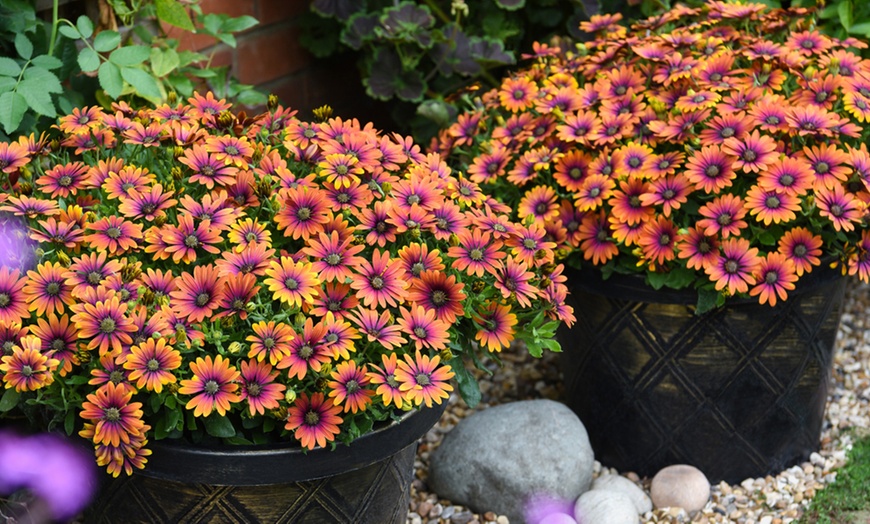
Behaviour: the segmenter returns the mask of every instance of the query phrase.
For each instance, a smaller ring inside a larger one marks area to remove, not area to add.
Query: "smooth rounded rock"
[[[710,496],[710,484],[705,475],[698,469],[689,465],[674,465],[663,468],[655,475],[651,483],[650,496],[653,504],[656,508],[671,507],[680,507],[690,514],[701,510],[706,504]]]
[[[619,492],[628,496],[633,502],[638,513],[643,514],[652,510],[652,502],[643,489],[629,479],[619,475],[602,475],[594,480],[591,486],[591,490],[602,490]]]
[[[620,492],[604,490],[590,490],[582,495],[577,499],[574,512],[578,524],[638,524],[639,520],[635,505],[630,497]]]
[[[523,523],[525,504],[544,496],[559,500],[573,501],[590,487],[592,477],[594,455],[584,426],[575,413],[562,403],[550,400],[528,400],[508,403],[482,410],[464,419],[445,435],[442,443],[430,456],[428,484],[441,497],[477,511],[494,511],[509,518],[511,524]]]

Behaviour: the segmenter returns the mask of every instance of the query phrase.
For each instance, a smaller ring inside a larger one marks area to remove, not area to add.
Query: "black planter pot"
[[[660,468],[677,463],[695,465],[714,483],[724,480],[732,483],[782,470],[805,459],[818,448],[831,371],[834,347],[847,280],[834,270],[819,268],[802,278],[787,300],[772,307],[750,300],[731,300],[722,308],[695,316],[695,291],[652,290],[638,277],[617,274],[604,282],[597,270],[568,271],[568,282],[578,323],[558,333],[564,352],[561,361],[565,385],[565,400],[585,424],[597,459],[607,466],[652,477]]]
[[[297,445],[239,446],[210,449],[160,441],[148,444],[153,451],[144,470],[136,471],[133,476],[106,480],[97,499],[85,514],[85,523],[237,523],[241,524],[264,523],[389,523],[404,524],[407,517],[417,440],[433,426],[446,408],[446,402],[438,406],[408,413],[401,422],[388,425],[354,441],[350,446],[339,445],[335,450],[317,449],[304,453]]]

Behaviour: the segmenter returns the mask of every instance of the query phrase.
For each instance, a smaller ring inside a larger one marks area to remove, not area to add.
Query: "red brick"
[[[238,49],[237,75],[240,81],[249,84],[259,85],[301,70],[311,62],[311,55],[299,44],[299,28],[291,25],[282,25],[247,35],[240,39]]]
[[[164,25],[164,29],[170,38],[174,38],[179,40],[179,49],[197,51],[213,46],[218,41],[207,35],[201,33],[197,34],[186,31],[176,27]]]
[[[222,13],[234,18],[245,15],[256,16],[255,0],[202,0],[201,5],[203,13]]]
[[[308,11],[310,3],[309,0],[258,0],[258,18],[262,25],[266,25],[284,22],[299,16]]]

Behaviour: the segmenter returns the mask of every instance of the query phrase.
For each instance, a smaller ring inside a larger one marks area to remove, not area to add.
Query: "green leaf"
[[[265,105],[268,96],[254,89],[246,89],[239,92],[236,97],[237,102],[246,106],[252,106]]]
[[[247,15],[234,18],[229,18],[223,21],[220,28],[222,32],[233,33],[244,31],[259,24],[259,21],[253,17]]]
[[[27,102],[20,93],[10,91],[0,95],[0,125],[2,125],[6,133],[10,134],[18,128],[22,118],[28,107]]]
[[[123,88],[123,80],[119,67],[113,63],[107,61],[100,65],[98,72],[98,77],[100,85],[107,94],[115,100],[121,95]]]
[[[191,80],[183,74],[173,73],[168,76],[167,80],[170,86],[178,93],[186,97],[192,96],[194,90],[194,86]]]
[[[25,79],[19,85],[17,91],[24,97],[28,104],[36,113],[53,118],[57,116],[56,110],[50,94],[41,83],[30,79]]]
[[[838,7],[838,13],[840,21],[843,27],[848,30],[852,25],[853,21],[852,10],[852,5],[851,0],[841,0]]]
[[[525,0],[495,0],[496,5],[503,9],[510,11],[514,11],[523,8],[525,4]]]
[[[175,50],[171,49],[162,50],[158,48],[152,48],[150,58],[152,71],[156,77],[162,77],[167,75],[176,69],[180,65],[180,61],[178,53]]]
[[[134,66],[140,64],[149,58],[151,49],[150,47],[139,45],[132,45],[119,48],[112,52],[109,56],[109,61],[119,66]]]
[[[63,62],[59,59],[53,56],[42,54],[44,55],[39,55],[33,58],[32,64],[38,66],[47,70],[51,70],[59,68],[63,66]]]
[[[667,274],[668,276],[665,283],[669,287],[675,289],[681,289],[689,286],[696,281],[696,274],[694,270],[689,269],[682,267],[675,267]]]
[[[17,61],[11,58],[7,57],[0,57],[0,75],[3,75],[13,77],[17,77],[21,72],[21,68]]]
[[[716,308],[718,303],[719,292],[713,289],[705,289],[703,288],[698,290],[698,299],[695,312],[696,315],[701,315],[710,311]]]
[[[41,67],[31,65],[24,71],[23,78],[27,80],[31,80],[41,85],[41,89],[51,93],[60,93],[64,91],[57,76],[53,73]]]
[[[79,66],[83,72],[89,72],[96,71],[100,65],[100,56],[92,49],[87,47],[82,49],[77,58]]]
[[[668,278],[668,273],[651,272],[647,276],[647,282],[652,288],[657,290],[662,288],[665,285]]]
[[[78,40],[82,38],[82,36],[79,32],[74,26],[67,25],[59,25],[58,30],[62,35],[72,40]]]
[[[870,36],[870,22],[863,22],[850,26],[847,31],[851,34],[856,34]]]
[[[76,25],[78,32],[82,38],[86,39],[90,38],[93,34],[94,27],[92,22],[89,17],[82,15],[77,19]]]
[[[33,45],[24,33],[19,33],[15,35],[14,44],[16,51],[21,58],[28,60],[32,57],[33,51]]]
[[[232,424],[227,417],[221,415],[214,413],[202,419],[207,433],[212,436],[222,438],[230,438],[235,436],[236,432]]]
[[[156,14],[159,19],[166,23],[190,32],[196,31],[194,25],[186,9],[176,0],[155,0]]]
[[[20,396],[19,392],[13,389],[6,389],[4,393],[0,399],[0,412],[7,412],[14,408],[17,404],[19,400]]]
[[[109,30],[104,30],[95,37],[93,44],[97,52],[109,52],[117,48],[121,42],[121,36],[117,31]]]
[[[154,77],[142,69],[131,67],[122,67],[121,72],[122,78],[132,86],[136,90],[137,94],[147,98],[162,98],[161,92],[157,82]]]
[[[14,78],[6,76],[0,76],[0,93],[1,93],[13,90],[17,84],[17,80]]]
[[[64,428],[67,435],[71,435],[75,429],[76,417],[75,410],[71,410],[66,413],[64,424]]]
[[[458,385],[460,394],[464,401],[470,408],[474,408],[481,401],[481,394],[478,383],[474,377],[465,366],[460,356],[454,356],[448,363],[451,367],[455,375],[454,377]]]

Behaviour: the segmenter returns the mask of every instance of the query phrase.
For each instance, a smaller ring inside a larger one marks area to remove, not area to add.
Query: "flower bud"
[[[239,342],[235,341],[231,343],[230,343],[228,347],[228,352],[231,354],[236,355],[242,352],[243,348],[243,345]]]
[[[477,280],[472,283],[471,288],[473,293],[482,293],[485,288],[485,284],[483,281]]]
[[[279,101],[277,95],[273,94],[269,94],[267,100],[267,104],[266,106],[269,111],[275,111],[278,105]]]
[[[324,105],[316,108],[312,111],[314,118],[316,122],[325,122],[331,117],[333,113],[333,109],[328,105]]]
[[[256,304],[252,302],[248,302],[247,304],[246,302],[245,310],[249,313],[253,313],[256,309]]]
[[[222,110],[219,114],[217,118],[217,122],[220,127],[225,128],[229,128],[235,122],[235,118],[231,112],[227,110]]]
[[[32,194],[33,189],[33,185],[29,182],[19,182],[18,187],[18,191],[20,195],[24,196],[28,196]]]
[[[69,267],[71,263],[71,260],[64,252],[60,251],[58,253],[57,251],[58,262],[64,267]]]
[[[176,104],[178,99],[177,94],[174,90],[170,91],[167,95],[167,103],[171,106]]]
[[[292,389],[288,388],[285,393],[285,401],[289,403],[293,403],[296,400],[297,396],[296,392]]]
[[[173,149],[173,157],[178,158],[184,155],[184,149],[182,146],[176,145]]]

